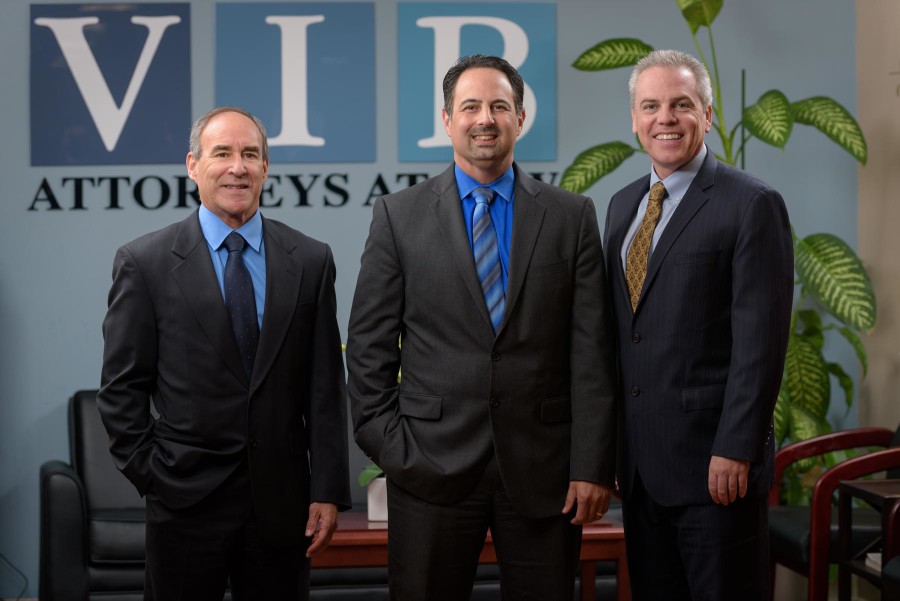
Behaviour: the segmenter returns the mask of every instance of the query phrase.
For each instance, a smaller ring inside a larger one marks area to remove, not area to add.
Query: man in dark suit
[[[327,546],[336,527],[338,509],[349,505],[344,371],[335,313],[334,266],[329,247],[259,213],[259,197],[268,170],[268,150],[263,123],[242,109],[223,106],[204,115],[193,125],[186,163],[190,178],[196,182],[202,206],[185,220],[126,244],[117,251],[104,331],[105,351],[98,405],[109,435],[114,462],[147,500],[147,558],[145,599],[221,601],[229,577],[234,600],[302,600],[308,598],[309,558]],[[151,401],[159,416],[151,415]]]
[[[630,79],[632,127],[653,163],[651,172],[614,195],[609,206],[604,237],[612,300],[617,324],[620,368],[618,484],[622,493],[630,575],[634,600],[763,599],[768,589],[766,494],[773,478],[772,416],[782,376],[792,301],[792,240],[782,195],[759,180],[717,160],[703,142],[712,120],[712,91],[706,67],[688,54],[674,51],[655,51],[638,63]]]
[[[468,600],[486,531],[490,528],[498,555],[504,599],[571,600],[582,526],[605,513],[613,483],[615,436],[613,343],[599,230],[592,201],[536,181],[513,163],[513,149],[525,118],[522,77],[504,59],[479,55],[462,58],[445,76],[443,120],[454,150],[454,163],[444,173],[404,191],[377,199],[351,313],[348,343],[349,390],[356,442],[386,473],[388,482],[390,592],[393,600]]]

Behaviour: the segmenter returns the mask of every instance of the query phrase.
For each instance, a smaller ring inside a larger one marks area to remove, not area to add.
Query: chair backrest
[[[71,463],[83,482],[89,511],[132,508],[145,508],[145,503],[129,480],[116,469],[109,450],[109,437],[103,425],[97,406],[97,390],[83,390],[77,392],[71,397],[69,405],[69,428]]]

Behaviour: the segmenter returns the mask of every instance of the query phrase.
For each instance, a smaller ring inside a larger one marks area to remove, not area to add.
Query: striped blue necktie
[[[472,231],[475,262],[478,276],[494,331],[498,330],[503,318],[505,307],[505,294],[503,286],[497,236],[489,211],[490,204],[494,197],[494,192],[489,188],[478,188],[471,193],[476,201],[473,217],[473,224]]]

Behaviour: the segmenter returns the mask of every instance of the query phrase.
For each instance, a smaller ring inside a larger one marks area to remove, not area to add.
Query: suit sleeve
[[[388,445],[384,442],[398,426],[398,372],[400,365],[400,353],[398,345],[404,307],[404,279],[384,198],[379,198],[374,205],[372,222],[363,254],[350,317],[347,353],[349,377],[349,394],[355,440],[367,456],[378,464]]]
[[[571,313],[570,356],[572,388],[571,400],[572,412],[572,444],[570,462],[570,479],[595,482],[610,487],[614,486],[616,440],[615,387],[616,379],[615,344],[608,287],[597,217],[591,200],[586,198],[581,217],[574,277],[575,283]]]
[[[310,400],[308,421],[311,480],[310,500],[316,502],[332,503],[346,509],[350,507],[349,468],[346,421],[346,393],[340,335],[336,317],[336,297],[334,285],[336,274],[335,265],[330,248],[326,246],[325,263],[319,287],[312,345],[312,364],[310,372]]]
[[[764,446],[771,436],[770,424],[782,377],[789,328],[793,286],[793,260],[792,239],[786,210],[781,195],[770,187],[756,192],[741,220],[732,261],[732,299],[731,316],[732,350],[722,415],[711,454],[728,458],[756,462],[762,458]]]
[[[110,449],[115,464],[143,495],[151,481],[150,460],[154,447],[153,420],[150,412],[151,396],[156,384],[158,343],[155,315],[151,297],[136,259],[127,248],[118,249],[113,266],[113,283],[109,293],[107,314],[103,323],[104,351],[100,390],[98,396],[98,408],[110,439]]]

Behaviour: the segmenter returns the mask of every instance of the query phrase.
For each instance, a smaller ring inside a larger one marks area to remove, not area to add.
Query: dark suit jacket
[[[329,247],[275,221],[263,219],[266,260],[266,307],[251,381],[242,365],[197,212],[185,220],[121,246],[115,258],[108,313],[104,322],[105,352],[98,406],[110,437],[110,448],[116,464],[142,494],[150,487],[163,504],[174,509],[188,507],[208,495],[232,473],[242,458],[248,457],[255,508],[262,536],[272,545],[298,544],[304,534],[309,500],[350,505],[346,433],[345,385],[339,333],[335,317],[334,266]],[[151,399],[160,418],[151,417]]]
[[[349,390],[356,442],[395,482],[428,502],[451,505],[473,490],[493,452],[496,456],[503,481],[516,510],[529,518],[560,514],[570,479],[613,484],[615,440],[613,343],[599,231],[592,201],[536,181],[515,167],[514,215],[505,317],[495,337],[475,270],[452,165],[443,174],[401,192],[377,199],[350,317],[348,345]],[[402,384],[397,384],[397,373],[402,364]]]
[[[617,329],[620,364],[619,408],[620,422],[618,477],[623,493],[628,496],[636,469],[652,499],[666,506],[712,503],[706,483],[711,455],[751,461],[750,491],[763,495],[771,485],[773,452],[771,420],[782,376],[792,301],[792,240],[785,206],[779,193],[762,182],[717,160],[711,152],[667,225],[651,255],[647,275],[636,312],[630,307],[620,253],[626,233],[635,216],[638,204],[649,189],[649,176],[639,179],[614,195],[609,206],[604,237]]]

